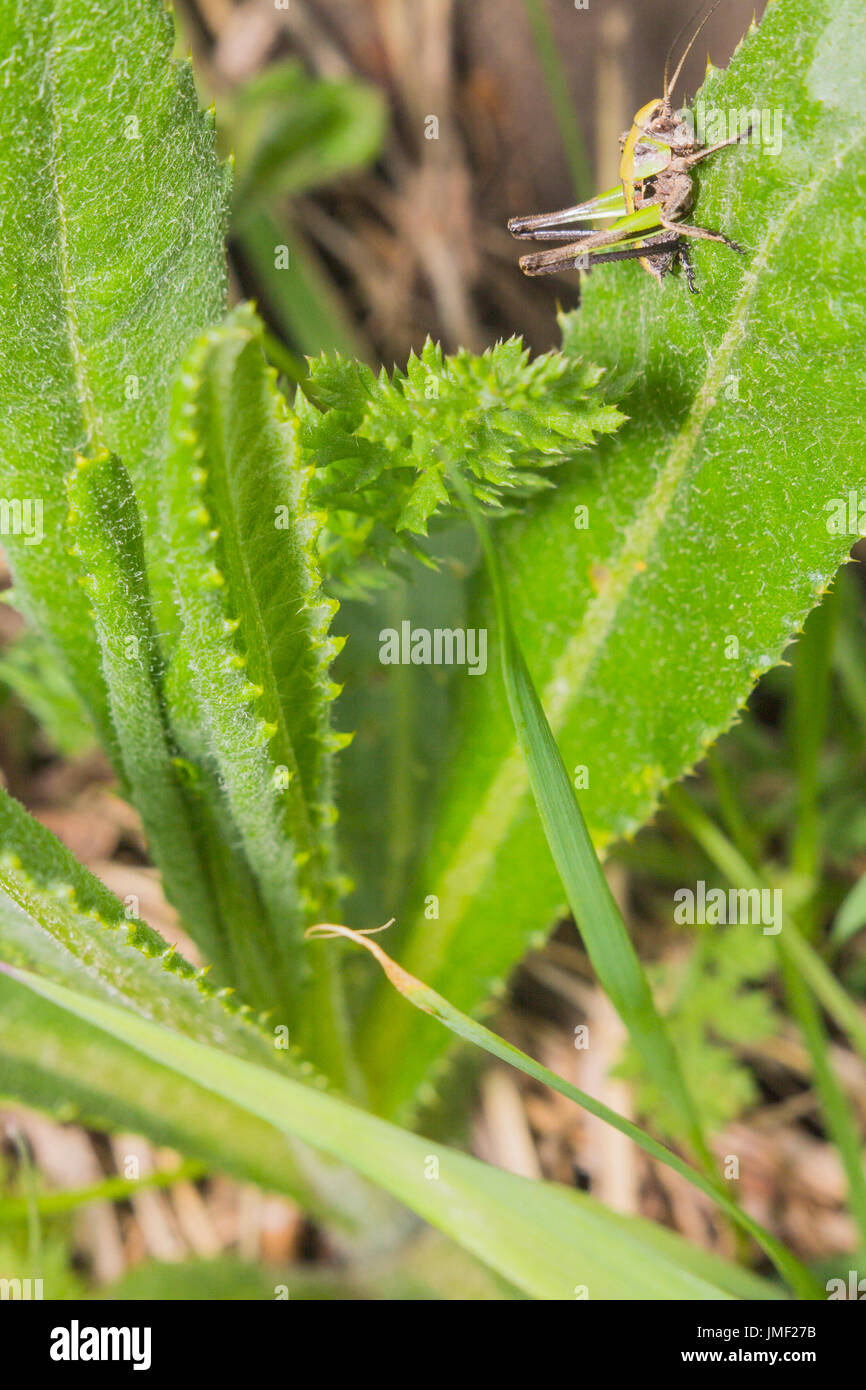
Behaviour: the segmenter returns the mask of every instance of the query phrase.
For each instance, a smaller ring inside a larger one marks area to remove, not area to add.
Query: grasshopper
[[[710,155],[749,136],[751,129],[706,147],[696,139],[692,123],[672,108],[671,97],[687,56],[720,1],[716,0],[688,43],[672,77],[668,77],[670,52],[666,61],[663,84],[664,96],[646,103],[635,115],[630,129],[621,136],[620,184],[587,202],[552,213],[511,218],[507,229],[520,239],[568,241],[567,245],[521,257],[519,264],[524,274],[535,276],[573,269],[587,269],[600,263],[635,258],[660,283],[677,262],[682,262],[691,292],[698,292],[687,239],[694,238],[718,242],[743,255],[743,248],[722,233],[680,220],[690,211],[694,201],[691,168]],[[580,230],[568,223],[614,219],[607,230]]]

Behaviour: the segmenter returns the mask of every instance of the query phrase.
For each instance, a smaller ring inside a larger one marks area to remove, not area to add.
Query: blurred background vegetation
[[[445,0],[294,0],[283,10],[264,0],[178,0],[179,48],[192,51],[202,101],[215,101],[221,141],[236,159],[229,260],[233,295],[255,297],[269,327],[269,355],[288,382],[303,383],[306,355],[335,349],[375,365],[400,363],[428,337],[477,350],[516,332],[538,352],[557,345],[556,309],[577,303],[576,277],[525,280],[504,223],[513,214],[558,207],[616,183],[619,135],[639,106],[660,93],[666,50],[695,7],[688,0]],[[396,1285],[387,1269],[363,1291],[335,1283],[327,1241],[290,1203],[188,1168],[132,1136],[102,1137],[7,1110],[0,1182],[0,1270],[32,1267],[35,1249],[56,1290],[119,1289],[126,1297],[268,1297],[289,1278],[293,1297],[442,1296],[427,1260],[423,1277]],[[610,876],[656,982],[720,1153],[745,1157],[743,1203],[806,1259],[847,1268],[854,1237],[841,1164],[820,1123],[806,1052],[783,1006],[769,940],[747,927],[697,934],[671,925],[674,887],[715,875],[675,802],[612,859]],[[850,566],[785,665],[763,679],[739,722],[688,786],[748,857],[786,865],[788,891],[814,932],[832,922],[831,956],[846,986],[862,998],[866,990],[866,956],[859,931],[866,921],[866,644],[862,566]],[[135,814],[113,793],[108,772],[39,649],[10,608],[0,608],[0,765],[7,785],[121,896],[136,895],[142,914],[175,940],[179,933],[149,864]],[[732,1238],[698,1194],[561,1098],[494,1067],[470,1078],[475,1099],[466,1139],[481,1157],[530,1176],[545,1175],[589,1189],[617,1210],[642,1212],[723,1251]],[[518,972],[497,1023],[515,1042],[616,1108],[667,1130],[666,1102],[648,1084],[568,922]],[[412,691],[379,688],[372,668],[354,665],[350,643],[340,675],[349,687],[338,723],[359,733],[343,764],[346,851],[364,921],[393,912],[424,829],[408,822],[405,843],[380,844],[375,807],[353,803],[353,789],[380,766],[383,799],[407,793],[388,773],[397,761],[411,767],[414,800],[433,789],[446,745],[450,693],[444,672],[433,672],[424,742],[408,745],[399,707]],[[456,623],[472,552],[459,529],[448,542],[449,562],[435,578],[420,568],[367,603],[345,604],[344,628],[370,634],[408,611],[439,626]],[[698,89],[708,53],[722,67],[752,18],[752,0],[724,0],[686,63],[679,98]],[[833,1062],[861,1120],[866,1119],[866,1073],[840,1037],[833,1042]],[[575,1021],[592,1027],[593,1049],[575,1050]]]

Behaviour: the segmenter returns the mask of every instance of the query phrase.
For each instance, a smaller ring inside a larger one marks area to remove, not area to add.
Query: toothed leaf
[[[85,868],[59,840],[4,791],[0,790],[0,959],[38,970],[51,978],[105,999],[120,1000],[142,1016],[163,1022],[191,1036],[202,1037],[252,1059],[272,1063],[275,1049],[234,1003],[230,1008],[209,983],[206,974],[197,970],[136,915],[133,902],[123,903]]]
[[[866,349],[860,249],[864,225],[862,133],[850,119],[866,102],[860,5],[854,0],[775,0],[724,71],[713,72],[700,95],[711,112],[761,111],[766,137],[718,152],[703,164],[693,220],[728,233],[748,248],[745,257],[708,242],[693,245],[700,295],[691,297],[676,274],[659,286],[632,261],[599,267],[583,286],[581,306],[562,320],[566,352],[631,380],[630,392],[618,398],[629,422],[573,469],[559,470],[556,490],[499,530],[521,644],[598,847],[633,832],[651,816],[666,785],[685,774],[735,718],[760,674],[778,662],[858,537],[849,524],[849,494],[862,499],[866,483],[861,412],[854,392]],[[434,842],[418,880],[400,961],[466,1012],[477,1008],[563,908],[562,895],[536,816],[497,678],[469,682]],[[442,1040],[425,1020],[407,1020],[381,990],[366,1027],[366,1060],[382,1077],[382,1102],[391,1113],[407,1113],[443,1058]],[[427,921],[419,906],[428,893],[439,898],[439,919]],[[773,123],[782,119],[782,149],[772,152]],[[484,607],[468,620],[481,628],[491,620]]]
[[[31,970],[90,999],[121,1003],[134,1014],[237,1057],[321,1090],[324,1082],[276,1019],[258,1019],[237,1002],[237,996],[214,990],[206,972],[198,970],[134,913],[132,901],[123,903],[15,800],[0,789],[0,962]],[[7,978],[0,976],[0,1094],[101,1129],[132,1129],[240,1176],[293,1195],[309,1208],[351,1225],[366,1225],[382,1212],[379,1199],[298,1143],[276,1135],[270,1127],[187,1080],[177,1078],[144,1057],[31,995],[23,1000]]]
[[[428,1139],[403,1131],[343,1101],[206,1046],[112,1006],[27,973],[0,980],[0,996],[28,990],[152,1060],[258,1120],[265,1120],[276,1132],[294,1136],[345,1163],[392,1194],[533,1298],[573,1301],[578,1280],[596,1298],[645,1298],[663,1288],[668,1298],[711,1299],[775,1294],[774,1288],[719,1257],[692,1246],[676,1234],[643,1219],[611,1213],[586,1194],[553,1183],[533,1182],[484,1163],[452,1148],[432,1146]],[[436,1161],[436,1181],[430,1181],[431,1159]]]
[[[618,428],[624,417],[597,392],[598,369],[553,352],[534,359],[515,337],[478,355],[462,350],[450,357],[429,340],[420,356],[412,355],[405,372],[396,370],[391,378],[336,355],[311,360],[309,389],[316,406],[300,392],[296,404],[301,423],[300,437],[304,455],[315,469],[310,485],[311,500],[328,509],[327,562],[332,574],[373,550],[385,558],[397,539],[413,554],[416,544],[405,534],[426,535],[430,523],[453,498],[444,463],[447,457],[463,469],[479,501],[499,509],[506,498],[524,497],[551,483],[541,471],[572,456],[576,448]]]
[[[163,876],[166,892],[211,959],[227,974],[226,945],[219,927],[220,907],[202,858],[201,834],[196,829],[196,806],[169,727],[163,692],[164,669],[153,621],[138,512],[130,477],[118,459],[106,453],[93,460],[80,457],[66,484],[70,503],[69,532],[77,557],[85,571],[81,581],[91,604],[127,792],[142,817],[151,852]]]
[[[250,307],[241,307],[223,324],[197,341],[181,368],[172,404],[172,443],[166,469],[166,522],[171,545],[185,661],[192,681],[185,694],[198,705],[200,735],[218,773],[232,821],[264,905],[259,943],[275,953],[290,1004],[307,973],[301,930],[313,917],[331,911],[336,893],[330,827],[334,816],[331,789],[332,752],[338,743],[330,727],[330,703],[336,691],[327,674],[339,644],[327,634],[335,603],[321,593],[315,553],[317,523],[306,498],[308,476],[298,457],[295,421],[275,387],[261,349],[261,327]]]
[[[172,62],[173,24],[160,0],[128,0],[116,22],[104,6],[70,0],[11,0],[0,9],[0,52],[3,56],[0,115],[4,138],[0,175],[3,233],[0,260],[0,495],[11,502],[40,504],[42,537],[34,544],[33,528],[4,536],[22,605],[54,649],[97,724],[107,748],[113,749],[107,694],[76,563],[66,552],[63,482],[76,450],[112,449],[128,461],[144,511],[149,556],[157,555],[160,543],[156,496],[172,370],[187,341],[224,311],[225,269],[222,239],[227,188],[225,173],[215,161],[213,120],[198,109],[190,65]],[[160,622],[169,628],[173,614],[167,601]]]

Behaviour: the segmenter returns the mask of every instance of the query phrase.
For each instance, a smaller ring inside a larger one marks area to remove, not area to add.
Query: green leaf
[[[700,296],[689,296],[676,276],[659,288],[634,262],[601,267],[588,278],[579,310],[563,319],[566,350],[632,383],[621,403],[630,420],[614,437],[559,472],[556,492],[502,527],[503,556],[518,636],[567,767],[582,786],[582,808],[597,848],[632,833],[652,815],[664,787],[693,767],[734,719],[760,673],[776,663],[857,538],[830,530],[831,505],[866,487],[860,412],[854,391],[866,347],[866,315],[857,287],[864,227],[862,110],[866,101],[857,3],[821,0],[810,6],[774,0],[724,72],[710,72],[701,95],[718,110],[751,109],[784,116],[781,153],[751,143],[719,152],[703,165],[694,217],[747,245],[745,258],[709,242],[694,245]],[[469,683],[435,839],[420,875],[399,952],[406,967],[466,1012],[474,1012],[565,905],[531,802],[528,780],[495,676]],[[443,1041],[428,1021],[409,1016],[382,989],[364,1028],[364,1054],[386,1113],[408,1114],[442,1065]],[[431,892],[440,898],[439,920],[425,920],[419,904]],[[489,602],[473,614],[473,627],[488,622]]]
[[[11,133],[0,174],[0,193],[8,210],[0,279],[0,427],[0,491],[44,504],[44,537],[38,546],[26,534],[8,538],[21,601],[89,710],[123,781],[134,782],[156,858],[166,871],[166,885],[227,981],[243,977],[236,960],[226,960],[227,919],[240,937],[254,936],[262,917],[250,871],[237,854],[212,770],[181,760],[172,773],[165,761],[176,750],[160,729],[159,698],[142,683],[135,694],[116,659],[109,698],[100,649],[67,528],[63,482],[77,451],[97,456],[107,449],[126,461],[135,486],[160,644],[170,651],[178,623],[159,505],[169,399],[175,367],[189,340],[223,313],[225,295],[224,230],[227,180],[215,157],[213,119],[198,110],[189,64],[172,62],[173,25],[160,0],[130,0],[120,24],[107,23],[103,7],[43,0],[6,6],[0,24],[6,76],[0,96],[3,121]],[[103,583],[102,637],[121,635]],[[113,716],[125,718],[123,755],[117,743]],[[186,792],[173,789],[174,773],[192,775]],[[109,547],[117,538],[92,536],[92,548]],[[200,841],[200,866],[189,851],[192,834]],[[151,686],[158,659],[150,644]],[[140,599],[137,621],[147,627]]]
[[[76,758],[95,746],[95,732],[91,721],[63,672],[47,642],[33,628],[28,628],[0,655],[0,679],[27,709],[43,730],[48,741],[63,757]]]
[[[71,682],[91,712],[108,749],[113,747],[107,697],[85,599],[75,582],[77,566],[66,551],[63,481],[76,451],[110,449],[128,461],[144,513],[149,557],[161,554],[156,485],[161,466],[166,411],[173,368],[190,337],[223,314],[226,275],[222,243],[227,189],[226,174],[216,163],[213,120],[198,110],[189,62],[172,62],[173,26],[161,0],[128,0],[121,22],[108,22],[104,7],[72,0],[10,0],[0,14],[0,48],[4,55],[4,78],[0,92],[0,123],[7,134],[0,174],[0,201],[5,209],[0,277],[0,492],[11,503],[42,507],[40,544],[22,529],[5,537],[22,605],[61,659]],[[161,589],[160,630],[170,631],[173,611],[168,592]]]
[[[400,632],[404,620],[414,628],[455,630],[466,626],[465,574],[474,559],[476,544],[472,530],[464,523],[435,538],[440,564],[436,572],[418,562],[411,563],[406,581],[391,575],[382,589],[360,600],[345,601],[335,622],[348,638],[335,669],[342,689],[336,708],[337,719],[357,733],[340,759],[338,836],[341,858],[355,889],[341,919],[375,924],[402,912],[408,887],[429,840],[431,817],[435,814],[437,784],[447,771],[441,750],[446,747],[454,714],[454,692],[462,673],[455,667],[426,668],[409,664],[383,667],[379,659],[385,631]]]
[[[136,916],[133,902],[123,903],[76,859],[62,843],[4,791],[0,790],[0,942],[5,960],[37,970],[56,981],[106,1000],[119,1000],[141,1015],[264,1064],[301,1066],[283,1050],[279,1052],[243,1008],[227,1005],[231,991],[216,991],[209,985],[206,970],[196,970],[155,931]]]
[[[315,551],[318,523],[306,500],[307,476],[298,459],[295,422],[277,390],[261,349],[261,326],[249,306],[239,308],[220,326],[198,340],[182,366],[172,405],[172,440],[165,477],[167,535],[171,545],[189,703],[178,722],[180,742],[193,724],[203,752],[215,765],[233,826],[251,869],[263,909],[256,934],[234,934],[236,950],[250,956],[261,1000],[292,1010],[309,971],[302,947],[302,926],[331,912],[339,889],[333,862],[332,755],[346,740],[331,730],[330,703],[337,692],[327,673],[340,644],[327,633],[336,604],[321,593]],[[308,1001],[303,1018],[319,1037],[316,1056],[334,1057],[337,1041],[334,1020]],[[325,978],[319,1003],[324,1009],[329,982]]]
[[[384,1215],[370,1203],[371,1189],[354,1187],[345,1173],[327,1171],[315,1154],[275,1133],[271,1126],[134,1051],[3,977],[0,981],[0,1096],[46,1112],[62,1123],[74,1121],[98,1130],[126,1130],[146,1135],[153,1143],[171,1147],[214,1169],[293,1197],[308,1211],[350,1230],[379,1225]]]
[[[717,1179],[701,1173],[632,1122],[572,1084],[457,1009],[441,996],[405,971],[370,937],[381,928],[358,932],[341,926],[323,925],[311,929],[309,935],[320,939],[345,937],[366,948],[379,963],[391,984],[415,1007],[439,1021],[451,1032],[553,1089],[629,1138],[648,1154],[676,1172],[688,1182],[711,1198],[731,1219],[752,1236],[769,1256],[795,1292],[810,1298],[817,1290],[807,1270],[767,1231],[738,1207]]]
[[[219,929],[220,908],[203,859],[194,799],[189,794],[169,728],[163,693],[164,668],[153,620],[145,569],[144,549],[133,487],[125,469],[115,457],[106,453],[92,460],[80,457],[66,484],[71,507],[69,524],[76,554],[86,572],[81,580],[91,602],[123,774],[130,797],[141,816],[152,855],[161,871],[167,895],[177,906],[194,935],[225,975],[230,974]]]
[[[165,890],[224,983],[240,989],[246,999],[260,1007],[286,1003],[277,954],[263,929],[264,909],[248,865],[233,847],[237,837],[225,811],[223,794],[203,754],[201,767],[196,765],[202,739],[198,726],[190,738],[190,725],[201,723],[199,707],[169,710],[164,665],[154,628],[137,507],[129,478],[120,462],[106,453],[95,460],[79,459],[67,485],[70,498],[70,536],[85,572],[82,581],[91,600],[119,751],[120,769],[131,797],[143,819],[151,852],[163,876]],[[179,643],[175,671],[186,653]],[[177,680],[170,693],[177,696]]]
[[[695,1102],[686,1085],[680,1062],[656,1005],[644,971],[594,849],[571,782],[513,630],[502,571],[488,530],[467,494],[465,500],[483,548],[494,595],[504,683],[509,706],[545,836],[574,917],[601,985],[619,1014],[650,1073],[669,1096],[694,1154],[708,1172],[714,1173],[714,1162],[699,1124]],[[467,491],[462,480],[454,479],[461,492]]]
[[[833,923],[830,940],[834,949],[838,950],[858,933],[866,924],[866,874],[852,886],[839,908]]]
[[[750,1275],[642,1219],[615,1217],[584,1194],[551,1184],[530,1182],[404,1131],[339,1099],[217,1051],[115,1007],[81,995],[33,975],[5,967],[9,986],[31,991],[247,1112],[347,1163],[389,1191],[532,1297],[556,1300],[572,1299],[581,1286],[594,1298],[638,1299],[659,1296],[690,1300],[753,1296],[763,1287]]]
[[[354,564],[372,548],[386,556],[398,536],[414,555],[424,555],[409,534],[426,535],[429,521],[455,496],[446,476],[446,458],[460,464],[478,501],[500,512],[507,497],[520,498],[553,485],[543,472],[622,423],[624,416],[600,397],[599,370],[552,352],[534,359],[515,337],[478,355],[462,350],[449,357],[429,339],[420,356],[411,355],[405,373],[395,369],[393,377],[337,355],[311,360],[308,390],[316,405],[299,391],[296,402],[303,453],[315,469],[310,486],[311,499],[328,511],[328,530],[335,540],[325,543],[329,571],[339,573],[339,562]]]
[[[238,172],[234,216],[243,220],[252,202],[276,195],[298,195],[372,163],[379,151],[386,129],[386,108],[380,91],[370,84],[349,80],[325,80],[308,76],[296,60],[273,65],[244,84],[233,99],[227,114]]]
[[[92,998],[122,1003],[136,1014],[279,1073],[287,1071],[308,1086],[326,1084],[297,1050],[294,1034],[286,1039],[279,1021],[269,1036],[247,1011],[230,1001],[231,991],[213,991],[204,972],[194,968],[101,883],[53,835],[4,792],[0,791],[0,957]],[[320,1159],[297,1146],[273,1145],[258,1123],[241,1127],[234,1109],[186,1084],[178,1085],[139,1055],[113,1042],[30,995],[0,1011],[0,1092],[71,1118],[73,1114],[97,1127],[132,1128],[214,1165],[290,1193],[319,1213],[360,1226],[383,1219],[382,1209],[354,1184],[336,1179]],[[9,981],[2,980],[0,994],[5,995]]]

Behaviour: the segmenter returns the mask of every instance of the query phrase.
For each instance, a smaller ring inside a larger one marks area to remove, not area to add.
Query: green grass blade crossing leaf
[[[661,289],[633,262],[604,266],[584,280],[579,310],[562,318],[565,353],[603,366],[628,389],[616,398],[630,419],[611,437],[558,470],[556,491],[532,501],[521,517],[502,521],[497,540],[510,592],[519,597],[514,626],[567,767],[584,782],[580,800],[591,838],[600,851],[649,820],[665,787],[688,771],[732,722],[760,674],[776,663],[857,539],[827,525],[834,502],[866,487],[866,463],[855,366],[866,353],[866,314],[859,288],[866,209],[862,191],[866,143],[850,112],[866,108],[858,0],[774,0],[723,71],[711,69],[698,97],[708,118],[746,109],[763,113],[759,135],[701,165],[697,209],[701,223],[724,228],[748,249],[742,257],[705,242],[693,247],[700,295],[689,295],[680,276],[669,276]],[[528,777],[496,680],[468,681],[433,840],[417,877],[411,910],[402,914],[395,953],[413,974],[472,1015],[563,908],[562,889],[535,817]],[[382,984],[364,1023],[361,1046],[381,1109],[405,1117],[417,1108],[420,1088],[437,1085],[450,1038],[416,1013],[407,1012]],[[490,597],[482,590],[467,625],[483,629],[491,619]],[[422,903],[436,893],[440,916],[427,921]],[[825,291],[815,300],[816,254]]]
[[[777,1291],[752,1275],[688,1245],[672,1233],[640,1219],[622,1220],[579,1192],[552,1184],[530,1182],[404,1131],[341,1100],[222,1053],[103,1002],[86,997],[31,974],[3,967],[12,987],[26,988],[261,1120],[345,1162],[393,1194],[533,1298],[571,1300],[584,1288],[592,1298],[639,1298],[659,1295],[687,1300],[778,1296]]]
[[[654,1001],[649,983],[590,839],[571,780],[563,762],[512,627],[503,575],[490,534],[459,476],[452,475],[476,527],[485,556],[496,607],[503,679],[510,709],[546,837],[570,907],[600,983],[619,1014],[650,1072],[678,1109],[691,1148],[706,1172],[714,1173],[714,1162],[698,1121],[696,1109],[685,1082],[677,1055]]]
[[[138,1016],[315,1087],[325,1082],[285,1035],[279,1020],[258,1020],[227,991],[214,991],[207,970],[196,970],[156,932],[136,916],[134,900],[121,903],[69,850],[4,791],[0,795],[0,958],[90,997],[122,1004]],[[101,1128],[130,1128],[240,1176],[289,1193],[330,1220],[363,1228],[392,1219],[373,1189],[362,1189],[298,1144],[267,1146],[267,1136],[239,1125],[234,1108],[200,1093],[192,1083],[172,1083],[156,1066],[31,995],[26,1007],[6,996],[8,981],[2,981],[0,1019],[0,1093]]]
[[[625,1117],[559,1076],[475,1020],[457,1010],[446,1000],[406,972],[386,954],[379,944],[369,939],[378,929],[357,931],[341,926],[321,924],[309,929],[308,936],[320,939],[337,936],[345,937],[366,948],[380,964],[390,982],[412,1005],[435,1018],[456,1035],[557,1091],[629,1138],[651,1157],[666,1165],[712,1199],[727,1216],[755,1239],[796,1293],[807,1298],[821,1296],[822,1290],[805,1267],[778,1241],[758,1223],[741,1210],[724,1189],[721,1182],[707,1177]]]

